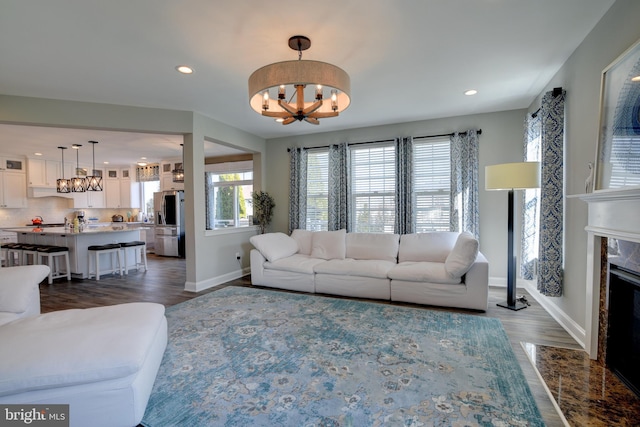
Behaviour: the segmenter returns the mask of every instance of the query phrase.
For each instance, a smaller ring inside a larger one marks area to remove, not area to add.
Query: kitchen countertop
[[[31,232],[40,234],[57,235],[82,235],[91,234],[112,233],[137,230],[139,228],[128,227],[125,225],[113,225],[109,226],[91,227],[86,227],[81,231],[74,231],[60,227],[39,228],[37,227],[10,227],[2,228],[3,231],[7,231],[19,233],[26,233]],[[125,222],[120,224],[126,224]]]

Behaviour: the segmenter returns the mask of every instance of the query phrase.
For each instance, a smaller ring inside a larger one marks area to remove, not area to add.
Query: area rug
[[[543,421],[499,319],[343,299],[240,287],[227,287],[167,309],[169,343],[155,383],[142,424],[149,427],[173,426],[543,426]]]

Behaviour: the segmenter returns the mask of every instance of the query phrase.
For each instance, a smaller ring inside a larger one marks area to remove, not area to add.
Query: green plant
[[[273,209],[275,205],[274,199],[267,192],[260,191],[252,193],[253,203],[253,213],[256,220],[260,226],[261,234],[265,233],[266,226],[271,222],[273,215]]]

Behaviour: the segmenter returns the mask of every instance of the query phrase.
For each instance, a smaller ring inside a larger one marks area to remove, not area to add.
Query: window
[[[450,231],[450,205],[451,177],[450,144],[449,139],[435,139],[431,138],[426,140],[414,140],[413,149],[413,177],[415,228],[415,232],[442,231]]]
[[[231,227],[242,227],[252,225],[253,208],[251,194],[253,190],[253,180],[252,161],[205,165],[205,186],[207,211],[206,215],[207,229],[215,229]]]
[[[307,194],[306,229],[313,231],[324,231],[328,230],[328,150],[316,150],[314,151],[309,151],[307,155]]]
[[[395,222],[396,183],[395,174],[395,146],[391,144],[367,144],[367,146],[360,146],[352,147],[350,151],[351,173],[351,192],[353,212],[352,217],[352,232],[394,232]]]
[[[140,182],[141,194],[141,210],[146,217],[150,219],[154,219],[154,193],[160,191],[160,180],[150,181]]]

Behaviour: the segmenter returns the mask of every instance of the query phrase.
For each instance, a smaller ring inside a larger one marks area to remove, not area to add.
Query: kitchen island
[[[3,228],[3,230],[17,233],[17,243],[23,243],[64,246],[69,248],[70,256],[70,267],[73,278],[88,278],[89,268],[88,247],[94,245],[100,245],[140,240],[140,230],[136,228],[130,228],[125,225],[110,225],[112,226],[92,227],[85,228],[82,232],[72,231],[63,227],[51,227],[47,228],[31,227],[15,227]],[[130,259],[126,260],[128,265],[135,265],[132,251],[128,251]]]

